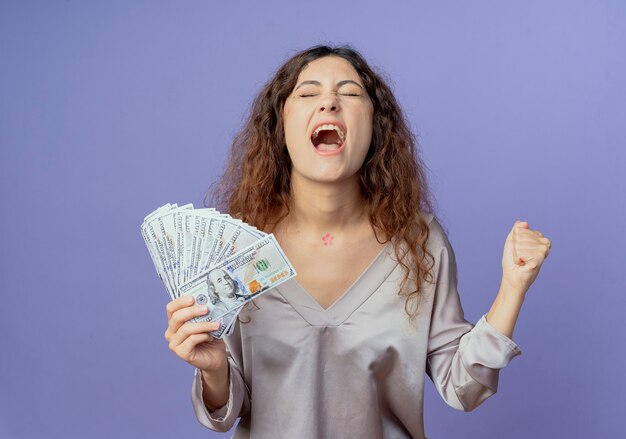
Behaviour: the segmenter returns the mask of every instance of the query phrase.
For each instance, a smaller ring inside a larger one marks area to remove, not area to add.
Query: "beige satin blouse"
[[[492,327],[483,315],[475,326],[465,320],[457,289],[457,270],[453,249],[439,222],[430,214],[426,214],[430,229],[429,250],[436,260],[436,285],[427,284],[418,316],[410,323],[404,309],[404,299],[397,294],[403,274],[402,267],[395,261],[392,243],[387,245],[353,285],[328,309],[323,309],[294,278],[266,293],[256,301],[260,308],[241,312],[242,320],[252,319],[249,323],[238,323],[233,334],[226,339],[231,377],[229,402],[214,412],[208,412],[202,401],[202,382],[197,369],[192,390],[192,402],[198,421],[214,431],[228,431],[240,417],[232,437],[236,439],[279,438],[317,439],[326,438],[426,438],[423,422],[423,396],[425,375],[429,376],[444,400],[454,408],[467,411],[474,409],[497,390],[499,371],[521,352],[515,342]]]

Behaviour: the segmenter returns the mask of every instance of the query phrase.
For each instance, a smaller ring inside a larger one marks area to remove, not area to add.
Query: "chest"
[[[248,364],[253,361],[266,367],[279,377],[294,376],[307,380],[301,376],[308,369],[312,373],[321,368],[342,377],[353,376],[358,370],[360,374],[358,385],[362,387],[368,376],[377,370],[390,370],[398,360],[398,354],[404,358],[399,364],[410,364],[413,369],[425,359],[429,326],[429,313],[426,309],[412,321],[406,315],[404,298],[397,293],[404,274],[402,268],[388,256],[379,257],[361,278],[329,309],[322,309],[310,293],[292,279],[261,296],[256,302],[257,306],[242,313],[242,321],[249,323],[239,325],[244,346],[255,346],[245,351],[250,355]]]
[[[287,243],[284,247],[285,252],[297,271],[296,280],[321,307],[326,309],[336,302],[367,269],[384,248],[384,244],[380,244],[374,239],[366,239],[359,242],[339,244],[300,246]]]

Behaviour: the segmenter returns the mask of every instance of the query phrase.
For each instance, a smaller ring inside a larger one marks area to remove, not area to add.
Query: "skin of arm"
[[[497,295],[486,317],[487,322],[502,334],[512,338],[514,328],[525,297],[524,293],[521,294],[511,290],[505,286],[501,285]]]
[[[210,333],[219,329],[222,323],[213,321],[197,322],[188,322],[194,317],[205,316],[208,312],[208,306],[194,305],[195,301],[192,296],[186,295],[170,301],[166,307],[168,319],[168,326],[164,335],[169,344],[169,348],[182,359],[202,372],[203,390],[203,399],[208,410],[212,411],[223,406],[227,402],[229,395],[229,366],[224,341],[213,338]]]
[[[502,259],[503,275],[498,293],[486,317],[487,322],[507,337],[512,338],[515,325],[527,291],[536,278],[545,259],[550,253],[551,241],[540,232],[536,230],[531,230],[528,223],[517,220],[514,225],[506,240]]]
[[[203,392],[203,400],[206,406],[209,411],[214,411],[223,406],[227,403],[229,396],[230,373],[228,363],[226,360],[219,368],[213,371],[208,371],[202,370]]]

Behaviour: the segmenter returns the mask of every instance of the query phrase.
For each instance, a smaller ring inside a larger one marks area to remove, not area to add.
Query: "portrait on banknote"
[[[208,272],[207,278],[207,282],[209,297],[211,304],[209,305],[210,311],[209,318],[212,320],[229,312],[239,307],[245,303],[245,296],[239,284],[226,272],[223,269],[217,268]]]

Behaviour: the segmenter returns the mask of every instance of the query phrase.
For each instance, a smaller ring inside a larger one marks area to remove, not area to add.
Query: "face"
[[[217,269],[210,272],[208,277],[209,282],[213,287],[215,292],[221,297],[231,298],[234,297],[234,284],[231,278],[223,270]]]
[[[357,176],[367,154],[372,139],[373,105],[357,72],[347,60],[334,56],[327,56],[310,62],[300,73],[293,91],[285,102],[283,113],[286,145],[293,164],[292,177],[300,177],[317,182],[337,182]]]

